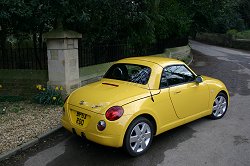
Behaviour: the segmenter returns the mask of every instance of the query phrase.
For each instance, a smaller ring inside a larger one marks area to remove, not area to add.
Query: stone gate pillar
[[[76,32],[72,31],[53,30],[53,31],[44,34],[43,36],[46,40],[47,45],[48,67],[48,75],[49,79],[48,84],[50,86],[62,86],[64,89],[68,94],[80,86],[79,73],[78,47],[78,39],[83,37],[82,36],[82,35]]]

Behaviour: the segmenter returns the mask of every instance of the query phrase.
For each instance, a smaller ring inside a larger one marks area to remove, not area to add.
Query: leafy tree
[[[240,18],[238,13],[237,11],[239,3],[237,0],[205,0],[201,1],[195,0],[189,0],[188,3],[181,2],[181,3],[186,11],[191,17],[192,22],[190,30],[191,35],[194,37],[197,32],[205,32],[203,31],[210,32],[225,33],[228,29],[236,27],[239,18]]]
[[[71,27],[73,24],[74,29],[83,33],[84,39],[90,43],[112,43],[116,42],[123,43],[127,41],[134,43],[139,43],[137,42],[146,43],[151,43],[154,39],[154,29],[149,13],[150,8],[147,0],[120,0],[90,0],[85,2],[83,5],[84,12],[84,16],[82,20],[76,20],[80,17],[72,17],[75,19],[68,20],[66,21],[67,27]]]
[[[178,1],[174,0],[170,0],[166,1],[159,1],[157,9],[157,13],[155,21],[156,23],[156,31],[157,39],[164,39],[174,37],[178,37],[187,36],[191,23],[191,18],[187,13],[185,10],[184,6],[181,5]]]
[[[71,29],[83,34],[83,38],[88,45],[108,43],[110,44],[127,42],[136,47],[145,47],[149,44],[161,40],[172,38],[187,36],[189,32],[193,37],[198,32],[214,32],[223,33],[229,29],[239,27],[240,18],[244,19],[246,25],[250,26],[249,19],[250,21],[249,11],[250,4],[249,0],[185,0],[187,1],[178,0],[88,0],[80,1],[74,0],[0,0],[0,40],[1,47],[4,47],[6,39],[9,35],[14,35],[17,39],[21,40],[32,37],[35,46],[41,46],[42,40],[42,33],[46,32],[52,29],[61,28]]]
[[[238,10],[241,15],[242,19],[243,19],[245,24],[247,28],[250,28],[250,1],[248,0],[241,0],[239,6],[239,10]]]
[[[28,16],[31,14],[24,2],[21,0],[3,0],[1,1],[0,2],[0,9],[1,7],[0,14],[0,27],[1,27],[0,31],[0,35],[1,41],[0,40],[1,47],[5,48],[5,42],[8,34],[11,34],[16,33],[18,25],[20,20],[25,20],[27,16]],[[18,28],[18,29],[20,28],[21,30],[21,27]]]

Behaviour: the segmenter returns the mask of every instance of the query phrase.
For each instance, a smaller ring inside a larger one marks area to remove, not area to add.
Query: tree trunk
[[[38,63],[39,69],[42,69],[41,61],[40,60],[37,53],[37,37],[35,32],[33,35],[33,43],[34,51],[36,62],[37,65]],[[37,69],[37,66],[36,67]]]
[[[0,35],[0,49],[2,53],[1,58],[3,62],[4,60],[7,55],[6,54],[6,49],[5,51],[6,47],[6,44],[7,32],[5,28],[3,27],[5,26],[1,26]]]
[[[38,43],[39,41],[39,49],[42,49],[43,47],[42,33],[42,31],[40,31],[39,34]]]
[[[6,43],[7,33],[4,27],[5,26],[1,26],[0,33],[0,48],[5,49]]]

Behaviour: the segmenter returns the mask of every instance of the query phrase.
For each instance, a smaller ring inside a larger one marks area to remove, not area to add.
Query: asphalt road
[[[250,166],[250,70],[250,52],[230,49],[202,44],[197,42],[191,41],[191,45],[194,50],[194,61],[190,67],[198,74],[206,75],[217,78],[223,81],[229,89],[231,97],[230,106],[226,115],[221,120],[212,120],[203,118],[177,128],[155,137],[152,145],[150,149],[145,155],[135,158],[130,157],[121,149],[117,149],[106,147],[89,142],[73,135],[62,129],[33,147],[1,163],[0,164],[6,166],[10,165],[39,166],[57,166],[100,165],[141,165],[145,166],[149,165],[190,166],[215,165],[216,166]]]

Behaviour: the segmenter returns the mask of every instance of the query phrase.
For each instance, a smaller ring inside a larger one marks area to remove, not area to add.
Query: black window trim
[[[163,89],[172,87],[181,85],[190,83],[195,82],[195,78],[193,81],[191,81],[180,83],[173,85],[169,85],[168,81],[167,83],[168,85],[164,87],[161,87],[161,80],[163,73],[164,69],[168,67],[175,66],[183,66],[190,72],[195,76],[193,77],[197,77],[197,75],[193,72],[184,64],[171,64],[173,65],[169,65],[162,68],[162,71],[160,79],[159,88],[159,89]]]

